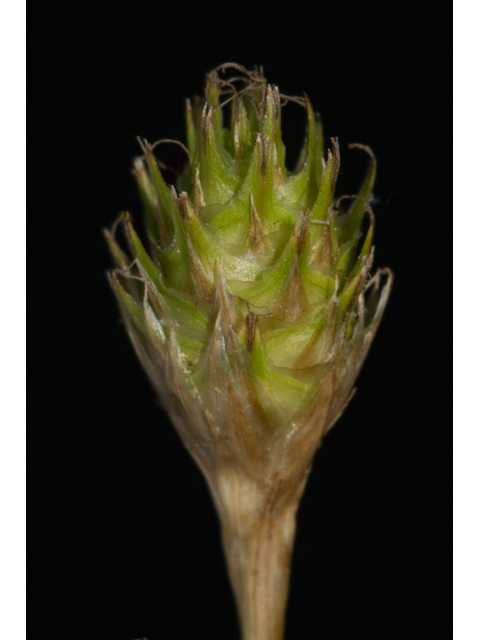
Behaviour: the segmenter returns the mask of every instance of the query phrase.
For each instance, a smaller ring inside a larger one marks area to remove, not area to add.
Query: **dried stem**
[[[282,482],[277,480],[267,487],[245,476],[229,473],[220,478],[217,487],[222,495],[218,505],[219,493],[214,491],[222,525],[222,537],[229,573],[237,604],[243,640],[283,640],[285,615],[289,584],[291,556],[296,526],[295,518],[299,500],[305,483],[301,484],[294,493],[283,491]]]

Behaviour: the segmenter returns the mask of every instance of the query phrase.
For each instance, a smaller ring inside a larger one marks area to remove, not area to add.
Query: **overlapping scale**
[[[324,369],[338,366],[335,353],[351,351],[357,342],[366,345],[369,321],[373,329],[376,322],[369,306],[366,312],[363,293],[372,266],[374,219],[369,203],[377,166],[370,148],[354,144],[369,155],[370,163],[361,190],[344,211],[346,200],[334,201],[340,162],[339,142],[334,138],[324,159],[322,126],[307,97],[298,100],[304,105],[307,116],[305,143],[295,172],[287,172],[281,130],[282,97],[277,88],[264,83],[233,92],[232,85],[225,86],[215,72],[208,76],[205,100],[187,101],[186,118],[189,162],[180,180],[180,193],[166,185],[153,146],[143,141],[144,156],[135,160],[133,171],[143,203],[149,248],[144,247],[127,214],[124,226],[134,265],[111,233],[105,234],[118,269],[110,281],[138,344],[165,361],[180,360],[174,379],[189,378],[188,389],[202,399],[205,430],[221,423],[229,413],[242,416],[239,420],[280,429],[309,403]],[[223,102],[230,104],[230,129],[224,128]],[[362,240],[361,233],[365,213],[370,225]],[[245,432],[244,447],[254,446]]]

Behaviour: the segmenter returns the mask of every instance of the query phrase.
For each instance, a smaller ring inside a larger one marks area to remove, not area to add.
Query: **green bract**
[[[304,145],[294,172],[287,170],[281,132],[281,111],[288,99],[266,82],[261,71],[248,72],[237,65],[230,65],[242,74],[235,81],[221,80],[216,71],[208,74],[205,99],[186,103],[188,162],[176,188],[167,185],[155,155],[158,149],[143,140],[144,155],[134,161],[134,173],[144,208],[147,245],[138,237],[128,213],[123,218],[130,257],[118,245],[113,231],[106,234],[116,268],[109,277],[128,331],[142,364],[185,443],[207,477],[225,531],[231,526],[233,478],[246,477],[260,488],[251,490],[253,506],[279,482],[275,501],[286,504],[301,493],[312,457],[324,434],[342,412],[381,317],[390,290],[391,278],[380,288],[381,272],[369,280],[373,257],[374,218],[369,203],[376,172],[375,158],[369,148],[358,145],[368,161],[367,175],[357,197],[335,200],[335,188],[340,162],[339,144],[334,138],[325,154],[321,123],[307,97],[292,99],[306,108],[307,128]],[[242,585],[232,557],[229,566],[241,612]]]

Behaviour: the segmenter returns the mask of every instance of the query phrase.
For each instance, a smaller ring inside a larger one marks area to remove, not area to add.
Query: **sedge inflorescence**
[[[122,218],[130,255],[121,248],[113,231],[105,233],[116,266],[109,278],[134,347],[164,406],[192,454],[203,469],[229,464],[245,468],[260,480],[281,467],[284,477],[301,473],[323,436],[343,410],[382,314],[392,281],[389,272],[386,286],[381,287],[382,271],[372,278],[374,216],[369,203],[376,172],[376,161],[370,148],[358,145],[368,162],[367,173],[357,197],[334,197],[340,162],[339,142],[333,138],[325,155],[322,126],[307,97],[288,98],[267,82],[260,70],[249,71],[233,63],[208,74],[205,96],[186,103],[188,161],[175,187],[167,185],[157,155],[160,147],[141,140],[143,155],[135,159],[133,171],[143,204],[146,243],[141,241],[128,214]],[[287,170],[281,132],[282,108],[291,99],[305,107],[307,124],[304,144],[294,171]],[[234,77],[221,79],[226,70],[233,70]]]

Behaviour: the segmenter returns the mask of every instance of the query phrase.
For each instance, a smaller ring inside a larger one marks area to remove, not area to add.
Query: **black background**
[[[131,158],[139,152],[134,136],[183,138],[184,97],[201,92],[205,72],[225,61],[263,65],[267,79],[289,95],[307,94],[322,117],[327,136],[339,136],[343,160],[338,192],[350,193],[359,186],[366,163],[361,153],[347,150],[347,142],[369,143],[378,157],[376,266],[390,266],[397,276],[384,320],[359,379],[356,396],[319,451],[299,512],[286,629],[286,640],[414,640],[450,638],[450,402],[448,298],[450,287],[450,82],[448,17],[428,2],[384,3],[381,8],[361,3],[261,5],[198,3],[193,11],[182,3],[138,2],[122,9],[119,4],[39,4],[31,10],[30,73],[30,229],[29,233],[31,382],[30,387],[30,628],[32,638],[131,640],[145,636],[150,640],[203,638],[227,640],[239,639],[235,609],[220,546],[218,523],[204,482],[158,405],[125,335],[104,274],[110,263],[101,233],[126,208],[139,220],[141,209],[130,170]],[[293,104],[284,111],[285,138],[293,159],[303,136],[304,113]],[[180,148],[163,146],[161,159],[179,168],[184,161]]]

